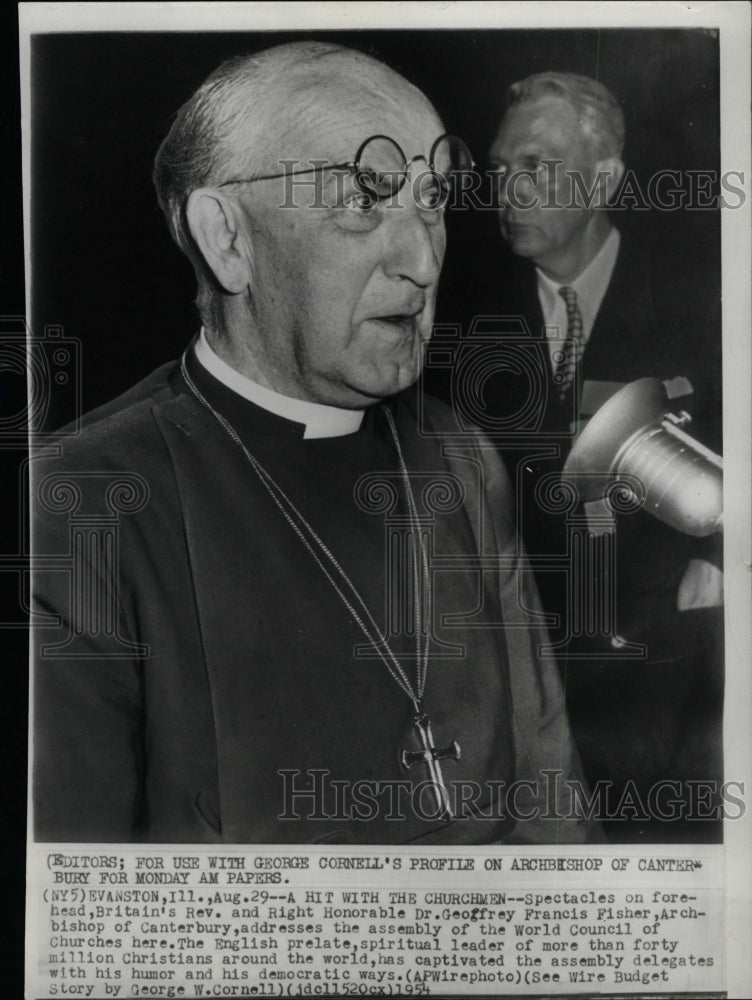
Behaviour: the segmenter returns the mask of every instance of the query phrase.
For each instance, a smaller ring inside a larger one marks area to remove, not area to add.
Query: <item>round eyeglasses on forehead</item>
[[[408,160],[400,145],[388,135],[376,134],[368,138],[362,143],[351,161],[332,164],[320,164],[299,170],[292,169],[277,173],[248,178],[233,179],[222,182],[217,187],[283,178],[328,170],[332,172],[345,171],[351,176],[359,192],[365,199],[374,203],[394,197],[402,188],[414,163],[425,158],[421,155]],[[426,171],[420,171],[420,200],[427,208],[440,208],[446,201],[453,176],[475,169],[476,165],[466,144],[457,136],[445,134],[438,137],[432,145],[427,162]],[[422,180],[427,172],[429,180],[428,186]]]

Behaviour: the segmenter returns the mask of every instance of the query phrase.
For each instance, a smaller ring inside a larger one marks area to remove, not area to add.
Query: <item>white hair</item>
[[[511,85],[506,92],[506,104],[507,108],[546,96],[556,96],[566,101],[577,114],[584,133],[594,141],[601,156],[620,157],[623,149],[625,133],[624,120],[621,108],[609,90],[600,82],[583,75],[550,71],[532,75]]]

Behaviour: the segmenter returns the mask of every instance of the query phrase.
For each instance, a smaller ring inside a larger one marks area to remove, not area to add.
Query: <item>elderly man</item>
[[[502,449],[519,485],[522,534],[535,566],[544,607],[558,616],[560,627],[552,631],[567,679],[568,707],[590,779],[635,779],[641,788],[663,779],[718,778],[722,655],[720,648],[722,579],[716,545],[683,535],[642,512],[616,517],[615,564],[609,575],[599,575],[595,542],[591,582],[576,581],[562,563],[571,557],[572,515],[548,502],[545,484],[553,484],[582,421],[621,386],[646,376],[668,381],[678,397],[674,405],[693,414],[690,432],[716,451],[721,449],[719,287],[697,262],[651,251],[647,240],[622,236],[607,211],[623,177],[624,117],[615,99],[602,83],[570,73],[545,72],[511,85],[507,94],[507,108],[489,153],[498,186],[500,230],[514,257],[493,282],[487,299],[473,303],[474,312],[524,317],[531,340],[518,346],[542,377],[531,387],[529,365],[513,365],[485,398],[496,417],[521,413],[532,400],[537,436],[507,434]],[[594,619],[599,588],[615,595],[616,618]],[[603,509],[589,509],[597,535],[607,524]],[[584,609],[577,604],[587,588],[590,603]]]
[[[297,43],[227,62],[182,107],[156,158],[155,182],[173,237],[195,266],[202,329],[181,357],[89,417],[83,432],[35,468],[37,607],[60,625],[36,630],[34,807],[38,839],[217,842],[576,842],[598,834],[578,813],[578,763],[567,729],[558,677],[536,654],[546,635],[536,627],[537,598],[519,555],[508,484],[496,457],[477,434],[459,434],[448,409],[410,390],[420,373],[445,246],[443,208],[452,171],[470,166],[469,155],[418,90],[376,60],[331,44]],[[66,572],[47,570],[55,556]]]

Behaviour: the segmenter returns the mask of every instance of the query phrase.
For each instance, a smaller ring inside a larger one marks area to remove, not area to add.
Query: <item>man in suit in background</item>
[[[603,84],[579,75],[546,71],[514,84],[507,91],[507,109],[489,153],[497,187],[501,232],[514,256],[510,267],[490,282],[489,297],[475,304],[475,314],[523,317],[542,373],[539,386],[531,388],[528,366],[513,364],[486,386],[485,401],[492,416],[502,420],[524,410],[534,392],[536,448],[509,433],[501,447],[517,487],[520,522],[546,610],[559,616],[559,629],[552,629],[565,678],[573,727],[590,779],[634,780],[645,786],[664,779],[718,778],[722,657],[722,579],[718,546],[682,534],[641,511],[616,518],[615,570],[603,585],[616,588],[616,622],[596,636],[575,634],[571,572],[550,567],[571,553],[570,520],[546,500],[584,418],[621,386],[646,376],[665,380],[680,397],[673,405],[692,414],[690,433],[716,452],[721,446],[720,295],[712,274],[651,252],[646,241],[633,242],[620,234],[607,209],[623,178],[624,117],[615,99]]]

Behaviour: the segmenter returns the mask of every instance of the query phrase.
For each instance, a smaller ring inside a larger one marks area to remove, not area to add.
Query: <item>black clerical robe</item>
[[[598,836],[593,825],[581,819],[567,779],[580,779],[554,664],[537,655],[546,638],[536,622],[538,601],[515,536],[509,484],[493,450],[477,434],[457,433],[449,409],[411,392],[389,401],[432,571],[432,638],[423,699],[436,747],[460,747],[440,763],[455,819],[436,815],[428,765],[401,766],[401,752],[421,749],[414,707],[358,625],[361,598],[414,690],[417,684],[408,496],[384,408],[369,409],[359,432],[342,438],[303,440],[303,428],[248,403],[205,372],[190,355],[190,372],[208,407],[191,393],[176,364],[165,366],[113,403],[91,415],[82,433],[33,461],[36,608],[45,618],[34,634],[34,801],[37,839],[82,841],[454,843],[578,841]],[[293,515],[291,524],[261,481],[267,473]],[[348,582],[322,556],[314,535],[329,549]],[[259,476],[242,445],[265,470]]]

